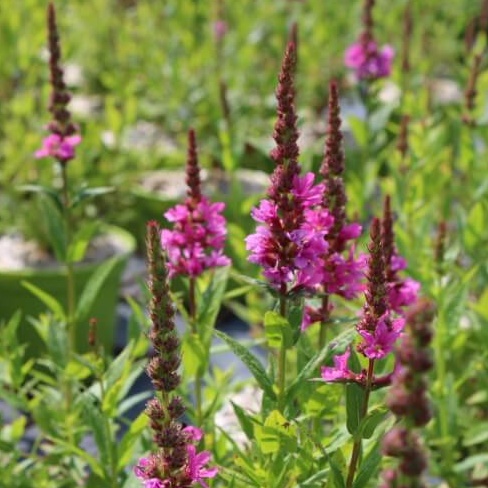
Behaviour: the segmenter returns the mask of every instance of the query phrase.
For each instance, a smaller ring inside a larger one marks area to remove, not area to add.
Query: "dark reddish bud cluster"
[[[191,202],[198,203],[201,199],[202,195],[201,190],[200,167],[199,167],[195,133],[194,129],[190,129],[188,136],[188,149],[187,160],[186,173],[187,195]]]
[[[404,425],[397,425],[385,435],[383,442],[383,454],[400,459],[396,470],[388,470],[383,473],[383,483],[380,488],[411,488],[424,487],[421,477],[427,466],[427,459],[419,435],[414,428],[425,426],[431,418],[430,404],[427,395],[427,383],[424,375],[433,367],[431,351],[429,347],[433,336],[431,325],[435,312],[435,305],[427,299],[421,299],[406,313],[406,333],[397,348],[396,355],[399,365],[392,379],[392,385],[386,400],[387,405],[395,415],[405,420]]]
[[[402,160],[404,160],[407,154],[409,148],[408,141],[408,131],[410,120],[410,115],[403,115],[401,119],[400,126],[400,130],[396,147],[399,152],[401,156]]]
[[[373,33],[374,25],[373,14],[372,16],[375,0],[365,0],[363,8],[362,19],[363,31],[360,38],[360,41],[364,47],[367,47],[371,41],[374,41],[374,37]]]
[[[376,329],[379,319],[386,313],[388,308],[384,250],[384,245],[382,241],[381,228],[381,223],[378,218],[374,218],[371,225],[370,234],[370,243],[368,247],[370,255],[368,260],[367,283],[367,288],[365,293],[366,301],[362,318],[358,328],[373,331]]]
[[[76,127],[71,121],[71,116],[67,108],[69,102],[71,97],[63,79],[64,74],[61,65],[61,53],[59,36],[57,26],[55,9],[53,4],[49,3],[47,14],[48,36],[48,46],[50,54],[49,66],[50,68],[50,81],[52,89],[49,110],[54,118],[49,124],[49,129],[53,134],[57,134],[63,137],[74,135],[76,131]]]
[[[437,230],[437,233],[434,248],[434,257],[437,271],[439,275],[442,275],[444,264],[446,246],[447,230],[447,224],[444,220],[439,223]]]
[[[346,240],[340,238],[340,232],[346,223],[346,209],[347,199],[344,185],[343,176],[345,169],[345,157],[342,145],[343,137],[341,129],[341,124],[339,98],[338,87],[336,82],[332,81],[329,86],[328,119],[327,134],[325,146],[324,158],[320,170],[320,174],[324,177],[325,186],[324,201],[323,206],[328,209],[331,214],[334,218],[334,223],[332,228],[326,237],[330,244],[329,252],[340,252],[344,251]]]
[[[297,142],[299,135],[297,127],[297,117],[295,109],[295,94],[294,77],[296,69],[296,47],[293,42],[289,42],[282,63],[276,95],[278,104],[277,111],[278,115],[273,134],[276,146],[270,154],[277,166],[271,178],[272,183],[269,190],[269,195],[278,203],[282,197],[290,192],[294,176],[300,174],[300,167],[298,162],[299,150]],[[282,206],[287,202],[281,202]]]
[[[404,74],[408,73],[411,67],[410,58],[410,50],[413,27],[412,5],[410,1],[408,1],[404,12],[403,33],[402,40],[403,38],[402,53],[402,70]]]
[[[464,94],[465,98],[465,113],[463,117],[463,122],[469,126],[473,126],[476,124],[473,113],[476,106],[476,97],[478,93],[477,88],[478,79],[480,74],[481,69],[482,54],[476,54],[473,58],[472,64],[468,81],[466,89]]]
[[[90,318],[89,322],[88,339],[88,343],[90,347],[95,348],[95,347],[97,343],[97,324],[98,322],[96,318]]]
[[[175,313],[170,296],[167,265],[160,243],[160,228],[156,222],[150,221],[147,227],[147,240],[149,279],[148,283],[151,295],[151,300],[149,310],[152,324],[149,336],[154,348],[155,353],[147,367],[147,372],[157,393],[155,397],[148,402],[146,408],[146,413],[149,417],[155,443],[160,449],[158,453],[150,458],[151,465],[145,467],[145,471],[149,476],[158,477],[163,479],[185,465],[187,458],[187,450],[188,440],[178,419],[184,413],[185,409],[180,398],[168,395],[177,388],[180,382],[180,377],[177,371],[181,361],[180,350],[180,342],[176,332],[174,319]]]

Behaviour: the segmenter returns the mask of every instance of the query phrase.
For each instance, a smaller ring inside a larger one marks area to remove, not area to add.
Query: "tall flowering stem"
[[[368,365],[363,403],[360,415],[361,420],[367,413],[374,372],[375,360],[384,357],[391,349],[394,341],[398,335],[391,323],[387,322],[388,318],[388,308],[386,282],[385,257],[381,237],[381,223],[376,217],[372,223],[370,233],[371,240],[369,247],[370,256],[368,262],[366,301],[362,318],[357,327],[359,333],[363,339],[357,349],[368,358]],[[361,449],[361,439],[356,439],[354,444],[347,477],[346,488],[352,487]]]
[[[148,264],[149,272],[149,287],[151,295],[150,309],[151,327],[149,337],[153,345],[155,354],[148,364],[147,371],[155,390],[155,397],[146,405],[146,412],[149,417],[154,441],[158,451],[140,459],[134,470],[136,475],[142,481],[144,488],[178,488],[189,487],[199,483],[205,486],[204,478],[211,478],[217,475],[217,468],[204,467],[210,459],[210,453],[204,452],[197,454],[195,445],[202,437],[202,431],[194,427],[183,428],[178,419],[183,415],[185,408],[180,398],[173,393],[181,382],[178,370],[181,361],[180,344],[174,321],[175,313],[171,300],[168,279],[168,268],[165,256],[160,246],[160,230],[157,222],[149,222],[147,229]]]
[[[73,232],[72,218],[70,211],[70,201],[67,168],[67,163],[75,157],[75,147],[81,142],[81,138],[76,132],[76,128],[71,121],[71,116],[67,106],[71,98],[63,78],[64,74],[61,65],[61,51],[54,4],[50,1],[47,10],[48,47],[50,55],[49,62],[51,91],[49,110],[52,115],[52,119],[48,126],[50,134],[43,140],[43,145],[35,154],[36,158],[42,158],[49,157],[54,159],[59,163],[62,180],[62,195],[63,215],[68,247],[71,241]],[[68,326],[70,334],[70,343],[73,350],[76,339],[76,331],[74,322],[75,306],[75,286],[73,264],[66,252],[67,288],[68,320]]]
[[[427,486],[421,477],[427,466],[427,458],[417,429],[426,425],[431,417],[431,410],[427,395],[427,387],[426,376],[433,365],[432,352],[429,347],[433,334],[431,323],[435,313],[435,304],[423,298],[407,312],[405,332],[395,352],[399,366],[393,377],[391,389],[388,393],[386,402],[391,411],[403,422],[395,425],[385,436],[383,442],[383,453],[387,456],[398,458],[399,464],[393,469],[383,471],[383,483],[380,488],[423,488]]]
[[[357,78],[360,81],[370,82],[376,79],[389,76],[391,72],[391,68],[394,55],[394,51],[392,47],[387,45],[380,49],[377,44],[373,32],[374,27],[373,14],[374,0],[365,0],[363,10],[362,18],[363,30],[358,40],[346,49],[344,61],[346,66],[354,70]]]
[[[289,42],[283,60],[276,95],[278,104],[276,121],[273,136],[276,146],[270,154],[276,165],[272,175],[267,199],[261,201],[259,207],[252,210],[252,216],[259,224],[255,233],[246,238],[247,248],[250,252],[249,260],[262,266],[265,277],[278,294],[280,314],[287,317],[287,303],[291,295],[314,291],[315,287],[320,283],[323,272],[321,257],[326,252],[328,244],[324,238],[334,220],[327,210],[320,208],[324,188],[322,184],[314,185],[314,174],[300,175],[298,139],[297,120],[294,103],[295,97],[294,77],[296,66],[296,48],[293,42]],[[278,368],[277,383],[279,408],[283,408],[285,382],[286,347],[283,340],[278,356]]]
[[[402,278],[399,273],[407,267],[407,261],[398,253],[395,243],[395,236],[393,226],[393,216],[391,208],[391,197],[387,195],[384,201],[384,208],[381,226],[381,238],[383,243],[384,249],[388,295],[388,299],[392,310],[400,315],[404,315],[405,308],[413,304],[417,299],[420,288],[420,284],[416,281],[410,278]]]
[[[225,218],[221,214],[225,206],[224,202],[212,203],[201,193],[201,183],[195,132],[191,129],[188,134],[188,147],[186,171],[187,197],[183,204],[177,205],[165,213],[166,219],[174,224],[172,230],[165,229],[161,231],[161,245],[168,255],[168,264],[170,277],[179,275],[187,277],[189,281],[189,312],[191,332],[195,335],[199,335],[197,320],[197,312],[198,306],[196,297],[197,279],[203,272],[209,269],[230,264],[229,258],[223,254],[223,250],[227,231]],[[196,422],[200,426],[203,420],[202,407],[202,378],[203,372],[198,371],[195,380],[196,412]]]
[[[356,258],[354,254],[354,245],[347,242],[357,238],[361,232],[361,226],[356,223],[348,223],[346,213],[347,199],[343,177],[345,169],[345,156],[343,151],[338,87],[336,82],[332,81],[329,86],[328,123],[324,155],[320,170],[320,174],[323,178],[324,191],[321,205],[330,215],[333,219],[333,224],[325,236],[327,247],[325,253],[322,258],[324,266],[321,283],[317,290],[323,294],[321,307],[317,309],[310,306],[306,307],[302,329],[306,328],[315,321],[320,320],[319,349],[323,348],[325,344],[326,332],[332,307],[329,301],[331,295],[338,295],[348,299],[356,297],[363,289],[362,281],[365,261],[363,256]]]

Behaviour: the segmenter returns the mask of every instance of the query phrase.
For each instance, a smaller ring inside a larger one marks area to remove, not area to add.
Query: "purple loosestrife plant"
[[[73,245],[74,225],[72,211],[74,198],[70,195],[68,179],[67,163],[75,157],[75,147],[81,142],[81,137],[76,133],[77,129],[71,121],[71,115],[67,108],[71,97],[63,79],[64,74],[61,64],[61,51],[54,4],[50,2],[47,9],[47,19],[49,62],[51,92],[49,107],[52,119],[48,126],[50,133],[43,141],[42,148],[35,153],[36,158],[52,158],[59,164],[61,176],[61,196],[58,189],[45,187],[40,185],[35,188],[44,198],[52,221],[57,221],[49,235],[52,247],[58,260],[62,262],[66,268],[67,310],[67,327],[69,331],[70,347],[74,350],[76,341],[75,306],[75,299],[76,295],[73,263],[68,250]],[[29,191],[35,187],[30,186]],[[49,206],[54,200],[54,205]]]
[[[49,109],[53,118],[48,127],[50,134],[43,141],[42,148],[35,153],[36,158],[51,157],[55,159],[64,167],[68,161],[75,157],[75,148],[81,141],[81,137],[77,134],[77,130],[75,126],[71,121],[71,116],[67,106],[71,98],[63,78],[64,73],[61,64],[61,52],[56,20],[56,15],[53,3],[49,3],[47,20],[48,28],[48,45],[50,56],[49,60],[50,76],[50,82],[52,89],[50,100]]]
[[[300,176],[300,166],[298,162],[299,149],[297,143],[298,135],[294,102],[295,92],[293,78],[296,60],[295,45],[289,42],[282,65],[276,96],[278,103],[278,116],[273,136],[277,145],[270,155],[277,165],[273,173],[267,199],[261,201],[260,205],[252,211],[252,216],[259,224],[255,234],[249,235],[246,239],[247,248],[250,252],[249,261],[262,265],[264,276],[283,298],[290,293],[302,291],[313,291],[322,279],[323,271],[319,264],[328,247],[325,237],[334,220],[327,210],[319,208],[324,190],[323,184],[315,184],[315,176],[311,172]]]
[[[230,265],[230,259],[224,255],[223,249],[227,233],[225,217],[220,213],[224,210],[225,204],[220,202],[212,203],[201,193],[201,183],[195,134],[191,129],[188,135],[188,151],[186,171],[187,197],[184,203],[177,205],[165,213],[165,217],[174,224],[172,230],[161,230],[161,246],[167,252],[170,277],[179,275],[188,277],[189,283],[189,319],[191,331],[195,338],[202,339],[197,323],[197,278],[205,271],[210,269]],[[195,378],[196,412],[195,421],[200,426],[203,420],[202,405],[202,369],[198,368]]]
[[[375,41],[369,41],[366,45],[361,42],[356,42],[349,46],[346,51],[344,60],[346,67],[353,69],[356,75],[359,80],[372,80],[390,76],[391,72],[392,63],[395,53],[393,48],[387,44],[380,49]]]
[[[431,417],[430,403],[427,397],[427,387],[426,376],[433,365],[432,353],[430,349],[433,333],[431,323],[436,310],[433,303],[425,299],[421,299],[407,312],[405,332],[395,352],[399,366],[393,376],[392,385],[388,393],[386,401],[388,408],[404,423],[395,425],[385,436],[383,440],[383,453],[387,456],[398,458],[399,462],[395,468],[385,470],[382,475],[383,482],[380,488],[423,488],[427,486],[423,480],[422,476],[427,466],[427,457],[423,447],[417,429],[426,425]]]
[[[276,145],[270,155],[277,165],[271,176],[271,184],[268,190],[268,198],[262,201],[259,206],[252,211],[252,217],[260,224],[255,233],[246,237],[246,247],[250,252],[249,261],[262,265],[264,276],[279,295],[279,314],[286,319],[288,312],[287,302],[291,295],[307,292],[314,292],[317,285],[321,283],[323,274],[322,258],[329,247],[325,237],[333,223],[333,218],[326,209],[320,207],[325,187],[321,184],[315,184],[315,176],[312,172],[301,176],[298,160],[299,150],[297,143],[298,135],[296,124],[294,75],[296,67],[296,45],[289,41],[283,60],[276,95],[278,104],[277,119],[273,135]],[[286,356],[286,350],[290,345],[282,338],[279,350],[277,382],[278,396],[278,407],[281,411],[284,407]]]
[[[181,359],[179,338],[176,331],[174,318],[175,312],[171,301],[168,280],[168,266],[163,252],[160,246],[160,230],[157,223],[149,221],[147,233],[149,285],[151,295],[150,316],[152,324],[149,337],[154,347],[155,354],[148,364],[147,371],[156,392],[155,397],[147,403],[146,411],[153,433],[153,439],[158,451],[142,458],[134,469],[136,476],[142,481],[145,488],[185,488],[198,483],[204,487],[208,487],[204,479],[215,477],[218,471],[215,467],[207,469],[206,465],[210,460],[210,453],[205,451],[197,454],[195,444],[201,440],[203,434],[200,429],[193,427],[182,428],[179,419],[185,410],[183,403],[174,393],[180,382],[178,371]]]
[[[361,318],[356,327],[361,340],[357,347],[358,352],[367,358],[368,364],[367,369],[357,373],[350,370],[348,366],[348,361],[351,353],[348,348],[345,353],[334,358],[334,367],[322,367],[322,378],[327,382],[355,383],[361,387],[364,393],[359,414],[360,419],[364,419],[368,412],[369,397],[372,390],[388,385],[391,379],[391,373],[377,378],[374,373],[376,360],[385,358],[393,349],[395,343],[402,332],[404,325],[404,318],[394,316],[389,306],[388,297],[385,250],[382,242],[381,223],[378,218],[374,218],[371,225],[370,234],[371,241],[369,247],[370,256],[368,260],[367,283],[365,294],[366,299]],[[346,488],[352,488],[362,445],[360,437],[356,437],[353,446],[346,483]]]
[[[161,230],[161,244],[168,254],[170,274],[171,277],[178,275],[195,278],[201,275],[205,270],[230,264],[230,260],[224,255],[223,250],[227,232],[225,219],[221,214],[225,207],[223,202],[211,203],[201,192],[200,169],[198,163],[197,150],[194,130],[190,130],[188,138],[189,142],[187,165],[187,177],[186,182],[188,186],[187,197],[184,203],[177,205],[165,213],[165,217],[174,225],[172,230]]]
[[[343,135],[340,128],[341,124],[338,88],[336,82],[331,82],[329,88],[328,125],[324,157],[320,170],[323,179],[324,191],[321,205],[333,218],[333,223],[324,237],[327,243],[326,251],[322,257],[323,261],[322,279],[317,289],[323,296],[321,307],[315,308],[310,306],[306,307],[302,326],[302,330],[317,321],[321,321],[320,348],[325,344],[325,329],[332,307],[329,301],[329,296],[335,294],[350,300],[355,297],[365,288],[362,284],[366,256],[354,257],[354,244],[348,242],[358,238],[362,229],[358,223],[347,223],[346,210],[347,198],[343,178],[345,167],[345,158],[342,146]]]
[[[358,80],[363,81],[369,81],[390,76],[392,63],[395,54],[394,50],[391,46],[387,45],[380,49],[378,46],[373,33],[374,24],[372,14],[374,4],[374,0],[365,0],[364,4],[362,21],[363,25],[363,31],[360,36],[358,41],[349,46],[345,54],[344,61],[346,66],[354,70]]]
[[[345,353],[334,358],[334,367],[322,367],[322,378],[327,382],[355,383],[364,388],[368,387],[375,388],[388,385],[391,375],[377,378],[374,374],[374,360],[382,359],[392,352],[395,343],[403,330],[404,318],[394,316],[389,308],[384,253],[381,236],[381,223],[379,219],[375,218],[372,223],[370,232],[371,240],[369,247],[370,256],[368,260],[367,285],[365,293],[366,299],[361,318],[356,327],[361,340],[357,347],[358,351],[367,358],[370,364],[370,370],[359,373],[355,373],[349,370],[348,361],[351,351],[347,349]]]

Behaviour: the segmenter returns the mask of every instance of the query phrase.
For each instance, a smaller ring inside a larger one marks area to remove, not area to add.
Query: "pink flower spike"
[[[321,367],[321,376],[323,380],[327,382],[342,381],[352,380],[356,377],[355,373],[351,372],[348,367],[348,361],[351,354],[349,346],[342,355],[337,355],[333,357],[334,363],[334,367]]]
[[[202,478],[214,478],[218,473],[218,467],[209,468],[205,468],[205,465],[210,461],[211,455],[207,450],[197,454],[195,446],[191,445],[187,445],[188,458],[187,475],[193,482],[197,482],[205,488],[209,488],[207,484]]]

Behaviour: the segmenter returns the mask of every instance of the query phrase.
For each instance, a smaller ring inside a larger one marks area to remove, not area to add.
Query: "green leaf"
[[[458,472],[463,472],[473,468],[478,465],[484,466],[488,464],[488,453],[482,453],[480,454],[476,454],[468,457],[454,466],[454,471],[460,473]]]
[[[105,477],[109,477],[110,475],[108,471],[113,464],[115,456],[115,444],[113,441],[112,435],[108,426],[108,421],[96,405],[96,398],[91,394],[85,394],[78,397],[86,424],[90,429],[93,434],[99,453],[100,461],[104,471]]]
[[[103,286],[113,271],[120,262],[117,257],[113,257],[99,266],[87,282],[78,302],[75,315],[76,321],[79,323],[85,323],[87,322],[94,303],[101,292]]]
[[[367,486],[368,482],[378,469],[382,458],[380,447],[380,443],[378,441],[373,447],[367,455],[363,460],[359,468],[357,476],[353,484],[353,488],[364,488]]]
[[[51,319],[48,330],[48,337],[46,344],[51,358],[56,365],[62,370],[66,369],[69,359],[69,341],[65,323],[60,323]]]
[[[253,437],[254,423],[247,413],[238,405],[231,401],[231,404],[238,420],[242,430],[248,439],[251,440]]]
[[[235,164],[232,152],[231,143],[231,135],[229,131],[225,121],[221,121],[219,125],[219,138],[222,150],[221,152],[222,156],[222,160],[225,170],[232,172],[234,168]]]
[[[133,455],[135,449],[143,431],[147,428],[149,421],[147,414],[143,411],[135,420],[130,423],[130,428],[124,435],[118,446],[118,464],[117,466],[118,470],[123,470],[131,462]]]
[[[282,316],[278,313],[273,311],[269,311],[265,313],[264,322],[265,333],[269,346],[275,348],[281,348],[282,344],[288,349],[293,343],[293,336],[291,327],[287,319]]]
[[[351,341],[355,333],[353,328],[342,333],[338,336],[321,351],[314,355],[289,386],[286,393],[286,403],[290,402],[292,398],[300,388],[306,380],[310,379],[316,372],[319,366],[330,359],[334,355],[339,354],[343,351]]]
[[[346,402],[346,408],[347,418],[346,423],[348,431],[353,437],[357,433],[361,420],[361,414],[364,402],[364,398],[365,394],[363,389],[356,384],[345,384]]]
[[[186,333],[183,338],[182,345],[182,357],[183,365],[186,377],[193,378],[196,376],[199,371],[201,372],[205,371],[208,361],[208,352],[201,340],[199,335],[191,333]]]
[[[25,287],[41,301],[42,301],[53,314],[55,318],[61,321],[66,322],[66,315],[63,307],[57,299],[51,295],[40,288],[26,281],[22,281],[21,283],[23,287]]]
[[[84,450],[60,438],[55,438],[55,444],[65,448],[69,452],[75,455],[87,463],[88,465],[95,474],[101,477],[105,476],[104,470],[100,461],[88,453]]]
[[[212,331],[222,304],[223,298],[226,290],[229,273],[229,266],[218,268],[213,272],[210,283],[198,301],[197,320],[197,329],[201,332],[205,342],[210,341]]]
[[[273,385],[260,361],[238,342],[229,336],[221,332],[216,330],[214,334],[229,345],[232,350],[241,360],[247,367],[267,396],[273,400],[276,400],[276,395],[273,389]]]
[[[85,257],[86,250],[91,241],[93,236],[100,226],[99,221],[95,221],[88,223],[84,223],[83,225],[74,236],[68,248],[68,262],[75,263],[80,261]]]
[[[26,185],[22,185],[16,188],[20,191],[23,191],[29,193],[37,193],[45,196],[50,198],[55,205],[57,209],[61,212],[63,211],[63,205],[58,191],[53,188],[42,185],[37,185],[30,184]]]
[[[44,196],[39,199],[42,212],[46,222],[50,244],[52,247],[58,261],[66,264],[68,239],[67,238],[65,222],[62,213],[52,201]]]
[[[91,199],[97,196],[104,195],[112,192],[116,189],[113,187],[94,187],[90,188],[84,188],[79,191],[73,198],[71,202],[71,208],[75,207],[86,200]]]
[[[278,410],[273,410],[266,419],[264,425],[255,425],[254,430],[255,438],[259,448],[263,454],[272,454],[284,449],[287,453],[294,452],[297,448],[297,430],[295,425],[290,424],[284,416]]]
[[[365,439],[371,438],[375,430],[380,423],[387,417],[389,410],[385,407],[381,407],[373,410],[368,413],[366,417],[361,420],[357,433],[357,435]]]
[[[340,450],[338,450],[329,458],[329,462],[331,469],[331,475],[332,473],[331,479],[333,488],[346,488],[345,483],[345,479],[343,474],[343,470],[342,468],[345,464],[344,456]]]

